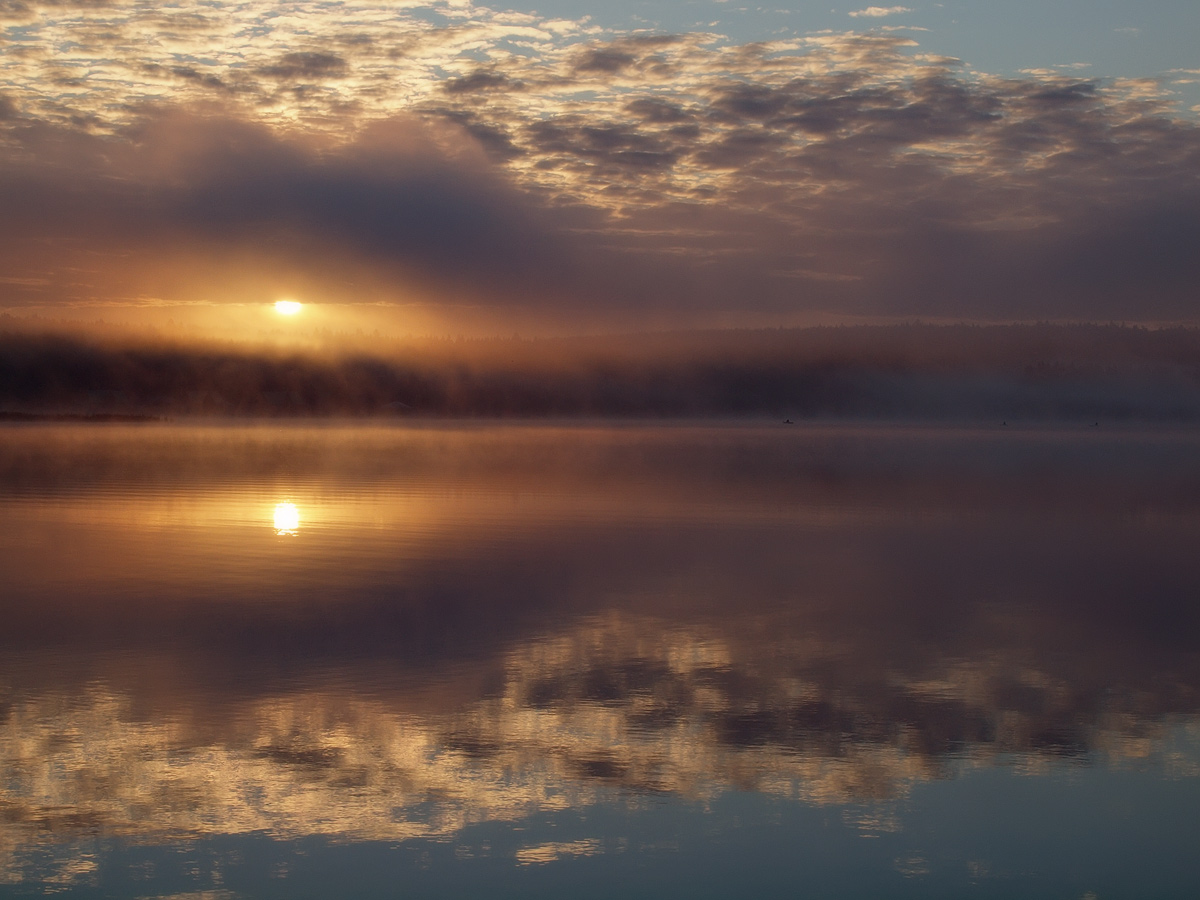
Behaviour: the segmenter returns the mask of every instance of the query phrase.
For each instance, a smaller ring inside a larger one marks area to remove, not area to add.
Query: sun
[[[302,303],[292,300],[277,300],[274,305],[275,311],[279,314],[287,316],[292,316],[298,314],[302,308]]]

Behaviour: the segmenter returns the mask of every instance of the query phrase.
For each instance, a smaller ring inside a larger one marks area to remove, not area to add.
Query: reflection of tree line
[[[392,840],[453,834],[471,822],[516,820],[534,813],[652,793],[702,799],[736,787],[822,804],[885,799],[904,794],[912,784],[981,765],[1017,765],[1030,772],[1068,758],[1121,764],[1130,759],[1155,761],[1175,773],[1200,774],[1200,720],[1195,702],[1166,711],[1163,697],[1113,683],[1100,704],[1094,692],[1026,661],[998,654],[968,662],[932,658],[916,676],[894,671],[866,677],[855,660],[781,635],[772,646],[743,647],[706,628],[674,629],[657,620],[613,617],[555,636],[524,642],[506,654],[503,681],[452,714],[414,714],[396,702],[319,686],[211,705],[220,714],[192,736],[177,717],[139,718],[136,698],[94,686],[82,696],[35,692],[7,698],[0,734],[0,766],[7,774],[0,839],[11,879],[20,876],[27,848],[99,834],[163,840],[194,835],[265,831],[287,836],[314,834]]]
[[[0,413],[257,415],[675,415],[916,416],[1014,419],[1200,420],[1200,332],[1190,329],[1149,330],[1111,326],[906,326],[715,332],[541,340],[399,341],[345,348],[337,355],[259,351],[235,345],[197,345],[0,332]]]

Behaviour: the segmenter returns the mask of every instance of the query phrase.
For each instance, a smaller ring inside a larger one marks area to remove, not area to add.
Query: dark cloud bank
[[[1179,328],[1156,330],[1116,326],[908,326],[695,332],[570,339],[412,340],[365,352],[326,355],[256,351],[237,345],[189,346],[138,341],[106,341],[14,331],[0,332],[0,410],[9,415],[198,415],[541,416],[553,415],[834,417],[1008,422],[1053,421],[1087,425],[1125,421],[1200,422],[1200,330]]]
[[[493,284],[497,302],[514,302],[513,290],[539,284],[560,243],[527,202],[467,158],[448,156],[425,133],[398,122],[374,128],[353,145],[331,148],[316,141],[285,141],[261,126],[231,119],[165,116],[151,120],[125,141],[33,128],[23,136],[24,160],[0,177],[2,258],[6,271],[31,275],[35,301],[102,300],[146,293],[175,299],[244,299],[244,285],[331,285],[352,301],[382,277],[410,282],[437,277],[441,286]]]

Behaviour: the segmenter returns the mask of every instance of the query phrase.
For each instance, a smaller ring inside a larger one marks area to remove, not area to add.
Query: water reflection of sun
[[[274,527],[277,535],[294,535],[298,533],[300,522],[299,510],[292,502],[283,502],[276,505],[274,509]]]

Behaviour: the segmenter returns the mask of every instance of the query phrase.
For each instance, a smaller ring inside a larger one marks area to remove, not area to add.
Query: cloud
[[[614,73],[626,68],[634,62],[635,58],[631,53],[612,48],[590,49],[581,56],[577,66],[577,71],[584,72],[597,72]]]
[[[284,20],[252,3],[219,10],[180,7],[168,49],[141,41],[145,10],[42,7],[39,20],[7,31],[11,74],[0,102],[0,253],[6,273],[68,303],[142,296],[183,299],[235,299],[289,278],[332,296],[411,303],[414,295],[448,297],[500,315],[527,306],[564,322],[686,323],[724,316],[788,316],[817,311],[848,315],[932,315],[971,318],[1193,318],[1200,265],[1185,249],[1200,233],[1200,127],[1174,114],[1169,94],[1153,79],[1100,81],[1043,69],[1012,79],[977,74],[954,59],[924,56],[913,40],[893,33],[831,34],[739,45],[708,34],[625,34],[460,6],[355,7],[332,13],[314,2]],[[13,282],[0,291],[0,304],[26,304],[35,289]],[[69,30],[81,49],[71,56],[50,52]]]
[[[286,80],[299,79],[338,77],[345,73],[347,66],[346,60],[335,54],[319,52],[291,52],[281,57],[278,62],[260,69],[260,73],[269,77]]]
[[[452,127],[433,128],[403,119],[374,124],[352,142],[334,146],[317,141],[284,139],[258,124],[223,115],[168,112],[146,118],[125,146],[113,148],[101,139],[37,129],[24,134],[26,150],[40,157],[0,176],[0,194],[8,211],[0,220],[5,246],[0,256],[7,272],[41,267],[58,273],[53,282],[65,298],[84,299],[109,292],[165,291],[182,297],[235,296],[238,264],[263,277],[359,280],[364,291],[372,279],[402,278],[479,290],[484,283],[499,298],[520,291],[531,301],[551,281],[551,257],[563,251],[550,223],[540,223],[532,205],[487,172],[470,138]]]
[[[511,79],[506,75],[485,70],[476,70],[468,75],[458,78],[449,79],[444,84],[444,90],[451,94],[463,94],[489,91],[503,89],[518,89],[522,88],[522,83]]]
[[[853,11],[849,12],[848,15],[855,18],[862,17],[884,17],[895,14],[910,13],[914,11],[909,8],[901,6],[882,7],[872,6],[861,10]]]

